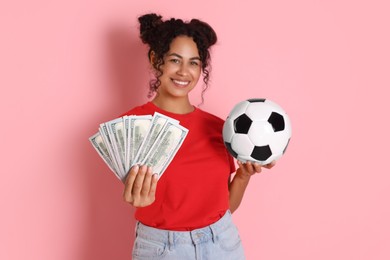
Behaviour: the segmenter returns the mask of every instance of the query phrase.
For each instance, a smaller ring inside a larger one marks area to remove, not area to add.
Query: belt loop
[[[170,251],[173,249],[174,245],[174,235],[172,231],[168,231],[168,246]]]
[[[134,232],[136,238],[138,235],[138,231],[139,221],[137,221],[135,225],[135,227]]]
[[[211,231],[212,237],[213,244],[214,243],[218,242],[217,241],[217,233],[213,226],[214,225],[210,225],[209,227]]]

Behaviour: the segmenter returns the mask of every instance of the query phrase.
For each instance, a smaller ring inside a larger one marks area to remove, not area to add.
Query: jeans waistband
[[[174,231],[159,229],[151,227],[145,225],[140,222],[137,222],[136,227],[136,235],[141,238],[148,240],[164,243],[168,243],[170,245],[185,243],[197,244],[208,241],[211,239],[215,242],[218,236],[218,233],[222,232],[229,227],[232,223],[232,219],[230,211],[228,210],[221,219],[214,223],[208,226],[190,231]]]

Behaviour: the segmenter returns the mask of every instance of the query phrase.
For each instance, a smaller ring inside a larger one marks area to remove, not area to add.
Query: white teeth
[[[183,81],[173,80],[174,83],[180,85],[185,86],[183,85],[187,85],[190,83],[187,81]]]

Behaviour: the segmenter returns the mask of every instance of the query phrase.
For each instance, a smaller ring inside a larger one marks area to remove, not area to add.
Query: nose
[[[188,75],[188,68],[185,64],[181,64],[177,71],[177,74],[181,76],[185,76]]]

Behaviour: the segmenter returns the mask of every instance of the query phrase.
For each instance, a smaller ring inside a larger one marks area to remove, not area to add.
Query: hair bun
[[[201,21],[197,19],[192,19],[190,22],[190,24],[196,28],[203,36],[207,41],[208,48],[209,47],[213,45],[217,42],[217,37],[216,33],[213,29],[208,23]]]
[[[163,23],[162,18],[163,17],[154,13],[149,13],[151,14],[146,14],[139,17],[138,20],[140,24],[140,36],[144,44],[145,43],[150,43],[151,38],[156,30],[157,27]]]

